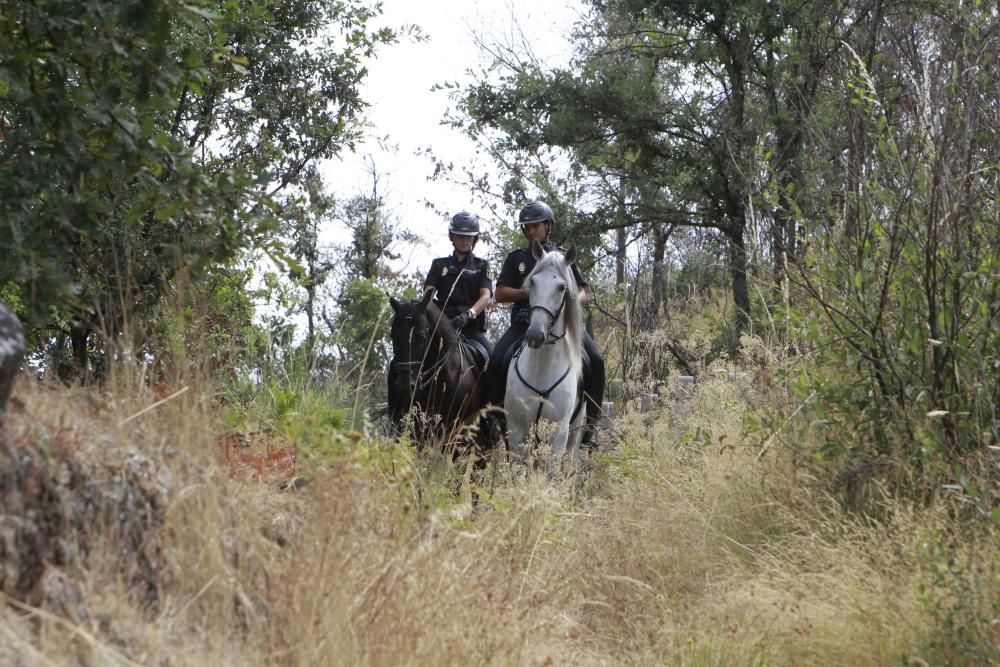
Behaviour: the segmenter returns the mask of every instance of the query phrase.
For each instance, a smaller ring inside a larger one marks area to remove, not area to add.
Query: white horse
[[[549,440],[551,446],[550,471],[557,472],[564,456],[571,462],[578,457],[585,413],[581,388],[583,327],[579,292],[570,267],[576,259],[575,249],[571,247],[565,254],[556,251],[548,252],[536,241],[530,246],[537,263],[523,284],[529,289],[530,321],[524,340],[514,355],[507,376],[505,406],[509,433],[508,446],[515,462],[524,460],[523,443],[528,434],[543,421],[550,423],[552,430]]]

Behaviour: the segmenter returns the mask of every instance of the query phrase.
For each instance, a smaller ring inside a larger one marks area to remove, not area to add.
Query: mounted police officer
[[[464,211],[453,215],[449,225],[449,237],[455,251],[450,255],[433,260],[424,283],[425,300],[429,293],[433,293],[435,303],[454,328],[470,343],[467,348],[482,348],[473,357],[481,357],[480,369],[490,356],[491,346],[485,335],[486,326],[484,310],[492,299],[492,284],[489,265],[486,260],[475,256],[472,252],[480,232],[478,216]],[[399,370],[396,357],[389,362],[388,375],[388,411],[394,420],[400,419],[408,407],[401,404],[402,399],[397,389]]]
[[[480,232],[478,215],[463,211],[452,216],[449,228],[449,236],[455,251],[449,256],[434,259],[425,280],[424,292],[435,291],[434,301],[455,328],[467,338],[481,344],[488,359],[492,348],[486,336],[486,323],[485,310],[492,297],[492,284],[488,260],[477,257],[472,253]]]
[[[555,220],[551,207],[541,201],[534,201],[521,208],[518,220],[528,245],[514,250],[506,257],[496,284],[496,302],[511,303],[511,325],[496,344],[491,355],[486,378],[486,398],[489,403],[502,404],[505,393],[510,349],[524,338],[530,319],[529,291],[521,285],[536,263],[530,247],[532,241],[537,240],[547,251],[560,250],[550,239],[550,232]],[[599,422],[604,394],[605,378],[604,360],[591,336],[584,330],[583,348],[590,361],[590,372],[585,382],[587,425],[581,444],[593,447],[596,443],[596,426]],[[586,299],[585,288],[587,283],[575,262],[571,267],[579,291],[581,304]]]

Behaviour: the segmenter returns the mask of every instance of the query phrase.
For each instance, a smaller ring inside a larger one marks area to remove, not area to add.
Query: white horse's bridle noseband
[[[549,331],[546,332],[546,337],[545,344],[553,344],[559,340],[566,336],[567,330],[564,322],[564,329],[562,334],[557,336],[551,333],[551,329],[558,320],[564,309],[569,292],[564,291],[562,300],[558,308],[553,312],[544,306],[538,305],[530,306],[529,311],[529,319],[533,311],[540,310],[550,317],[550,324]]]

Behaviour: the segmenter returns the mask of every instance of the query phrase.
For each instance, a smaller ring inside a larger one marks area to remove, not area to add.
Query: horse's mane
[[[551,268],[561,275],[567,286],[567,296],[563,312],[564,323],[566,328],[566,338],[568,349],[576,352],[569,355],[570,373],[577,377],[581,371],[583,333],[582,306],[579,299],[579,290],[571,268],[571,264],[566,263],[564,254],[560,251],[553,251],[548,253],[538,261],[528,277],[547,268]]]
[[[445,317],[440,309],[433,301],[429,301],[421,314],[426,320],[430,330],[431,338],[441,337],[450,349],[457,344],[458,334],[450,322],[449,318]],[[393,324],[401,317],[410,316],[421,311],[421,299],[412,299],[402,304],[401,308],[393,316]]]
[[[458,334],[452,325],[448,317],[443,316],[441,309],[436,305],[434,301],[430,301],[426,308],[426,316],[432,332],[442,337],[448,343],[449,347],[457,343]]]

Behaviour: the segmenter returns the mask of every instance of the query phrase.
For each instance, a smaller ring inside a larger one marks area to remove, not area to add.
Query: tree
[[[338,206],[335,218],[350,234],[350,242],[341,249],[338,265],[342,267],[340,288],[336,298],[336,313],[332,316],[324,315],[334,336],[334,341],[342,353],[342,360],[363,369],[382,368],[388,360],[390,351],[387,345],[388,302],[386,292],[403,292],[407,286],[406,278],[397,274],[389,262],[396,257],[391,250],[399,242],[420,243],[420,239],[402,229],[401,221],[391,214],[382,191],[381,177],[373,161],[369,160],[368,169],[370,188],[368,192],[355,194]]]
[[[935,460],[946,460],[949,470],[1000,437],[996,408],[1000,398],[999,274],[996,248],[1000,246],[1000,231],[996,174],[998,99],[995,70],[1000,19],[994,7],[973,3],[938,2],[927,5],[895,5],[892,12],[846,54],[841,66],[847,76],[844,93],[841,140],[830,148],[844,152],[841,205],[812,220],[797,218],[797,224],[817,227],[791,277],[802,292],[802,318],[811,325],[817,368],[810,386],[825,420],[841,428],[827,430],[822,454],[858,465],[899,452],[923,470],[933,470]],[[984,512],[997,502],[995,491],[966,491]]]
[[[793,184],[804,148],[808,117],[831,59],[851,25],[869,11],[863,4],[848,13],[845,3],[687,0],[611,0],[592,2],[592,16],[578,27],[576,60],[570,69],[543,70],[527,58],[498,57],[492,65],[505,73],[497,80],[486,79],[462,91],[460,102],[467,129],[474,137],[497,131],[512,148],[559,147],[570,151],[576,166],[604,185],[598,230],[626,224],[654,237],[654,262],[661,262],[670,229],[677,224],[716,234],[726,246],[735,314],[733,348],[751,320],[747,234],[752,225],[770,224],[769,212],[760,209],[766,193],[774,193],[773,257],[798,248],[788,219],[795,207]],[[626,206],[626,216],[615,214],[620,205]],[[774,274],[783,281],[783,267]]]
[[[166,292],[176,271],[220,267],[250,245],[274,246],[283,197],[293,194],[310,164],[354,145],[364,104],[358,86],[365,73],[363,62],[380,45],[396,39],[392,30],[368,31],[368,21],[381,10],[353,0],[255,0],[222,4],[174,0],[57,2],[43,5],[18,0],[0,5],[0,68],[5,73],[0,81],[0,257],[0,284],[16,281],[22,305],[34,325],[67,332],[82,372],[86,372],[87,350],[98,327],[115,336],[122,330],[126,310],[149,314]]]
[[[320,302],[320,291],[337,266],[337,261],[320,245],[320,232],[324,224],[332,219],[336,203],[334,199],[323,192],[319,175],[311,170],[305,184],[307,195],[303,202],[297,202],[289,226],[292,236],[289,252],[294,261],[289,268],[289,276],[293,283],[305,290],[305,299],[302,306],[306,316],[306,350],[311,358],[317,336],[316,324]]]

